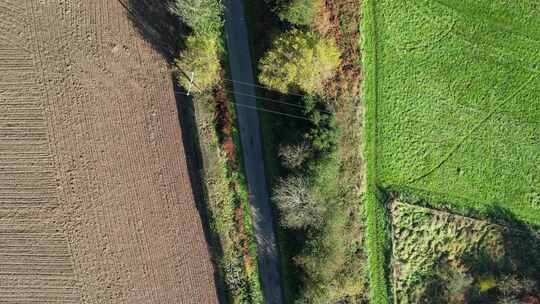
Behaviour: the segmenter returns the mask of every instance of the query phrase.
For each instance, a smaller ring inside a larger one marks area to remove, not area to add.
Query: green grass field
[[[366,0],[364,4],[363,36],[364,96],[366,107],[366,155],[368,192],[367,201],[369,262],[371,287],[371,299],[373,303],[387,303],[389,298],[384,253],[387,249],[384,232],[385,211],[384,203],[374,195],[377,191],[407,193],[435,205],[443,205],[463,214],[487,214],[492,210],[503,208],[525,222],[540,226],[540,2],[533,0],[508,1],[502,0]]]
[[[470,209],[483,210],[493,205],[505,208],[529,223],[540,225],[540,2],[533,0],[511,1],[403,0],[379,0],[375,2],[376,38],[376,84],[377,93],[375,118],[376,132],[377,183],[384,189],[404,190],[424,196],[433,202],[448,202],[463,210]]]

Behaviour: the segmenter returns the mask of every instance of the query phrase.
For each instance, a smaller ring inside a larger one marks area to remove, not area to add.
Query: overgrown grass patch
[[[540,287],[540,250],[538,235],[517,220],[511,228],[486,221],[456,215],[396,201],[392,205],[391,210],[393,243],[392,278],[396,303],[489,303],[534,302]]]

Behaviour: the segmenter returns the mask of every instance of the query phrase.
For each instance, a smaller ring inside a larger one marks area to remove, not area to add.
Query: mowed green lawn
[[[434,203],[448,202],[458,209],[484,211],[495,205],[506,208],[522,220],[540,225],[540,0],[370,0],[372,7],[372,41],[367,52],[374,52],[368,73],[373,76],[365,85],[376,87],[366,96],[374,137],[369,145],[375,145],[369,155],[376,157],[374,172],[375,183],[383,189],[411,192]]]

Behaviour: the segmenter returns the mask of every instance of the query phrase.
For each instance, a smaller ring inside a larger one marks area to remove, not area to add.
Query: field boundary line
[[[363,95],[365,103],[365,138],[364,159],[367,164],[365,176],[366,184],[366,198],[364,202],[366,212],[366,247],[369,275],[369,297],[372,304],[385,304],[390,303],[389,266],[388,259],[391,254],[388,246],[392,246],[388,233],[388,219],[384,194],[379,188],[377,169],[377,138],[378,130],[377,126],[378,108],[378,102],[380,94],[380,88],[378,84],[379,68],[379,49],[376,0],[366,0],[363,4],[363,26],[364,30],[362,48],[364,52],[362,59],[364,78]]]

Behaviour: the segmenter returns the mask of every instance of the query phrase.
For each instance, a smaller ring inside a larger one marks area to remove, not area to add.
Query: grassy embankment
[[[465,214],[473,214],[502,220],[501,215],[510,214],[532,225],[540,224],[540,181],[539,177],[540,145],[538,140],[540,115],[539,40],[540,19],[537,1],[525,1],[513,4],[501,1],[423,1],[366,0],[364,4],[364,57],[366,117],[366,145],[368,196],[366,201],[369,260],[372,303],[388,303],[387,272],[385,254],[388,250],[384,231],[386,226],[384,201],[378,194],[381,188],[387,193],[397,193],[423,203]]]
[[[247,189],[242,164],[240,147],[235,115],[230,89],[223,80],[227,72],[227,51],[224,37],[222,16],[223,8],[218,0],[206,0],[199,3],[200,9],[195,12],[183,9],[194,4],[186,0],[176,0],[174,13],[179,17],[180,21],[191,29],[176,63],[179,72],[177,76],[179,84],[185,88],[191,86],[196,130],[195,141],[199,146],[202,169],[200,173],[203,182],[204,202],[207,209],[212,252],[217,265],[226,297],[229,303],[264,303],[259,277],[253,228],[249,210]],[[191,71],[196,75],[192,87],[188,78]]]
[[[303,175],[309,182],[309,193],[314,200],[320,202],[325,211],[321,225],[315,229],[290,229],[278,224],[278,239],[281,253],[285,303],[291,303],[302,300],[312,303],[324,303],[341,300],[365,301],[365,291],[363,242],[362,197],[361,193],[363,164],[361,156],[362,116],[359,96],[360,64],[358,48],[360,3],[356,1],[335,1],[327,6],[315,7],[315,24],[299,28],[336,41],[344,59],[338,69],[337,75],[326,83],[326,90],[315,97],[323,102],[318,107],[331,112],[336,124],[329,132],[334,136],[331,148],[307,160],[306,169],[299,173],[283,167],[279,154],[280,146],[295,144],[304,140],[304,135],[319,128],[307,114],[308,121],[264,112],[260,112],[266,168],[270,186],[275,190],[279,179],[294,175]],[[273,37],[288,30],[293,26],[280,20],[272,11],[271,5],[262,1],[246,1],[246,9],[250,26],[254,62],[258,62],[270,47]],[[257,93],[261,97],[304,106],[303,98],[294,94],[286,95],[260,88]],[[291,114],[305,116],[302,111],[270,101],[260,100],[259,107]],[[278,212],[278,223],[281,216]]]
[[[226,294],[231,303],[263,303],[262,293],[258,272],[256,250],[252,224],[249,211],[248,200],[245,181],[240,164],[240,159],[233,143],[237,135],[234,125],[234,110],[228,101],[229,97],[224,93],[222,84],[212,93],[202,93],[194,96],[195,115],[201,149],[203,165],[203,181],[206,195],[205,199],[209,214],[210,226],[215,242],[214,246],[221,249],[221,254],[215,257],[218,261],[219,270],[224,282]]]

